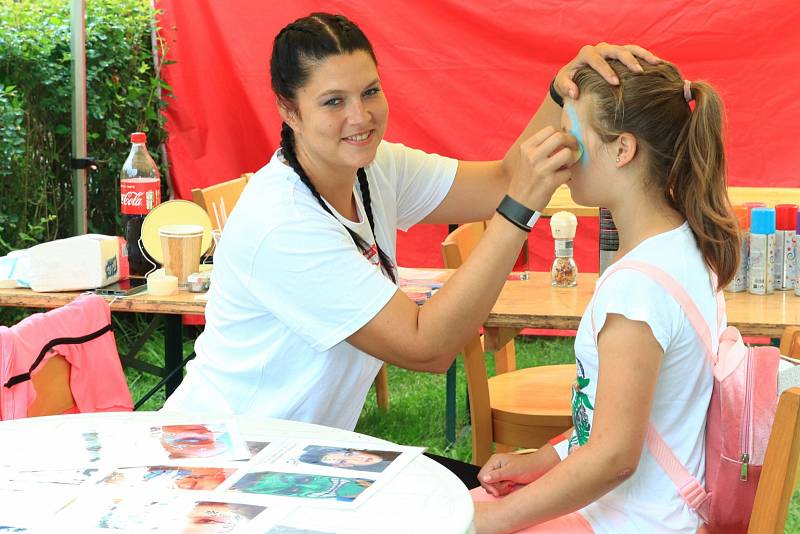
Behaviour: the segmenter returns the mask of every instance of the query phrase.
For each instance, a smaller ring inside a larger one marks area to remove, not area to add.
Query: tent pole
[[[161,79],[161,61],[158,36],[157,31],[157,10],[155,4],[156,0],[151,0],[151,10],[153,17],[151,24],[151,45],[153,58],[154,72],[157,78]],[[165,144],[162,140],[158,148],[163,163],[164,173],[168,190],[167,198],[171,200],[176,198],[175,188],[171,176],[168,156]],[[157,98],[162,101],[162,91],[160,85],[157,88]]]
[[[72,0],[71,7],[71,47],[73,90],[72,109],[72,153],[74,213],[73,226],[75,235],[87,234],[88,229],[87,206],[87,169],[85,165],[76,164],[75,160],[83,161],[87,156],[86,140],[87,134],[86,105],[85,34],[85,0]]]

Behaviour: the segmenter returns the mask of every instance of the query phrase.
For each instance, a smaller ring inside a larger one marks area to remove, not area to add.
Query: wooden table
[[[595,273],[579,274],[577,287],[570,288],[553,288],[550,284],[550,273],[532,272],[528,281],[511,281],[507,282],[484,324],[486,351],[496,351],[525,328],[560,329],[577,329],[582,315],[591,298],[597,278]],[[728,324],[735,326],[746,336],[763,336],[778,339],[787,325],[800,325],[800,298],[791,291],[776,291],[773,295],[760,296],[747,293],[725,293]]]
[[[546,272],[531,272],[528,281],[507,281],[484,324],[486,351],[495,352],[525,328],[556,329],[576,329],[593,292],[597,274],[583,273],[578,275],[578,286],[571,288],[553,288],[550,284],[550,275]],[[786,325],[800,325],[800,298],[790,291],[776,291],[773,295],[759,296],[746,293],[725,293],[729,324],[736,326],[745,335],[779,338]],[[183,362],[182,331],[181,314],[203,314],[206,302],[198,299],[195,293],[181,292],[171,297],[153,297],[146,293],[124,298],[108,298],[112,311],[134,312],[163,314],[165,321],[165,350],[164,373],[179,368]],[[35,293],[27,289],[0,289],[0,306],[40,308],[53,308],[65,305],[80,293]],[[182,377],[179,372],[166,382],[167,396],[179,385]],[[443,281],[451,275],[453,271],[441,270]],[[512,370],[514,362],[506,362]]]
[[[274,516],[287,532],[379,532],[389,534],[416,532],[430,532],[460,534],[474,531],[474,506],[469,493],[461,481],[447,469],[427,456],[419,455],[401,470],[380,490],[355,509],[322,508],[311,506],[303,498],[287,505],[288,515],[280,512]],[[218,417],[201,414],[184,414],[161,412],[120,412],[116,413],[94,413],[31,418],[0,422],[0,439],[8,443],[42,429],[51,429],[54,436],[59,435],[59,429],[68,427],[73,431],[90,432],[102,424],[115,423],[155,426],[219,421]],[[229,419],[235,419],[242,436],[246,441],[267,442],[279,440],[336,440],[367,449],[379,448],[390,443],[374,437],[329,427],[278,419],[260,419],[236,416]],[[39,489],[65,492],[71,497],[92,496],[95,500],[104,495],[102,487],[70,486],[63,484],[39,484]],[[77,532],[73,525],[62,523],[57,513],[53,518],[39,516],[30,519],[41,524],[44,532]],[[196,498],[191,491],[184,491],[184,496],[198,500],[217,500],[214,492],[198,491]],[[4,524],[4,514],[14,515],[14,510],[5,510],[0,505],[0,525]],[[153,500],[170,494],[163,491],[150,493]],[[254,528],[257,517],[248,532],[266,530]],[[31,491],[31,500],[36,499],[38,494]]]
[[[728,194],[732,205],[737,205],[746,202],[757,201],[764,202],[767,206],[772,207],[777,204],[786,203],[800,204],[800,188],[735,187],[728,187]],[[577,216],[598,216],[598,208],[578,205],[572,199],[567,186],[561,186],[555,193],[550,202],[543,212],[544,216],[549,216],[558,211],[568,211],[573,213]]]
[[[130,312],[162,315],[164,323],[164,344],[165,348],[164,367],[160,368],[141,361],[123,357],[123,364],[133,366],[146,372],[167,378],[165,385],[167,397],[178,387],[182,379],[182,374],[176,371],[182,367],[184,358],[183,349],[183,335],[182,314],[204,314],[206,301],[204,293],[199,300],[198,294],[181,291],[177,294],[167,297],[154,297],[145,292],[129,297],[106,297],[113,312]],[[60,307],[74,300],[82,292],[37,293],[27,289],[0,289],[0,306],[7,307],[40,308],[48,309]]]

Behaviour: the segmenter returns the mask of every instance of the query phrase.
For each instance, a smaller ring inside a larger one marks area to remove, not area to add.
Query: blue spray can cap
[[[751,213],[751,226],[750,230],[751,234],[775,234],[776,230],[776,214],[774,208],[754,208]]]

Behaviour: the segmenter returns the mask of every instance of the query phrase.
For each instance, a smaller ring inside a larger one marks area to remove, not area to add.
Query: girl
[[[368,390],[383,361],[414,370],[444,372],[490,310],[536,217],[534,211],[545,208],[555,188],[569,180],[577,146],[575,138],[550,126],[557,124],[560,109],[548,98],[503,160],[487,162],[458,161],[383,141],[389,113],[372,46],[358,27],[342,16],[316,13],[287,25],[275,38],[270,67],[272,86],[282,119],[281,146],[267,165],[252,177],[227,224],[215,258],[214,280],[206,310],[206,328],[195,344],[196,355],[181,386],[166,402],[165,409],[284,418],[354,429]],[[464,265],[425,306],[419,307],[396,288],[395,231],[419,223],[457,223],[491,218],[485,237]],[[562,91],[577,91],[569,76],[580,66],[590,64],[613,77],[602,57],[619,57],[633,68],[640,68],[634,54],[655,63],[656,57],[635,46],[617,47],[603,44],[584,48],[555,81]]]
[[[698,480],[703,481],[705,419],[712,388],[712,377],[702,345],[678,303],[663,287],[641,272],[630,270],[613,271],[613,264],[600,279],[591,303],[582,317],[575,343],[577,382],[573,389],[573,431],[569,439],[527,455],[494,454],[478,475],[484,489],[474,491],[478,500],[507,495],[494,502],[476,502],[476,520],[478,533],[508,532],[539,524],[525,532],[696,532],[701,521],[688,507],[669,478],[643,444],[648,424],[652,424],[682,463]],[[574,79],[581,91],[581,100],[567,99],[562,116],[563,128],[575,133],[583,149],[582,161],[573,168],[569,187],[576,203],[610,208],[619,233],[620,247],[615,260],[645,262],[666,271],[691,295],[716,340],[716,293],[732,279],[738,260],[738,231],[726,194],[721,100],[708,83],[684,81],[673,64],[644,65],[644,73],[636,73],[614,60],[610,64],[622,82],[614,88],[590,69],[580,68]]]

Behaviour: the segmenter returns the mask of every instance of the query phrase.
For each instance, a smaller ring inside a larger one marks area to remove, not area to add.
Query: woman
[[[682,499],[672,482],[643,444],[650,423],[695,478],[703,481],[705,419],[712,388],[712,377],[703,346],[680,307],[667,290],[639,270],[613,270],[613,264],[601,278],[579,326],[575,346],[578,380],[573,389],[573,419],[576,425],[569,439],[527,455],[493,455],[478,475],[484,489],[474,492],[478,501],[507,495],[497,501],[476,503],[478,533],[512,532],[536,524],[525,532],[696,532],[701,521]],[[567,99],[562,117],[563,127],[575,133],[584,151],[568,185],[577,203],[610,208],[620,237],[616,262],[638,261],[654,265],[669,274],[685,289],[703,315],[714,340],[717,329],[716,293],[732,279],[738,262],[738,230],[727,199],[722,131],[722,103],[708,83],[684,81],[673,64],[645,65],[644,73],[633,73],[619,62],[610,62],[622,83],[612,88],[590,69],[580,68],[574,79],[581,91],[581,100]]]
[[[573,136],[556,130],[560,109],[547,97],[527,128],[501,161],[477,162],[458,161],[383,141],[388,111],[372,46],[358,27],[343,16],[317,13],[290,23],[276,36],[270,65],[272,85],[283,122],[281,147],[266,166],[253,175],[228,222],[215,257],[214,279],[206,312],[206,329],[196,342],[197,358],[189,365],[186,378],[164,408],[285,418],[350,429],[355,426],[369,387],[383,362],[421,371],[444,372],[466,341],[476,331],[494,303],[534,220],[534,210],[543,210],[556,187],[568,181],[577,145]],[[395,253],[396,230],[418,223],[458,223],[491,218],[484,239],[457,273],[426,305],[419,307],[396,288]],[[559,75],[555,83],[564,92],[577,91],[569,76],[581,65],[589,64],[613,77],[602,56],[620,58],[632,67],[639,67],[634,54],[654,62],[658,59],[638,47],[614,47],[606,44],[585,48]],[[506,193],[509,198],[500,209],[505,215],[494,213]]]

